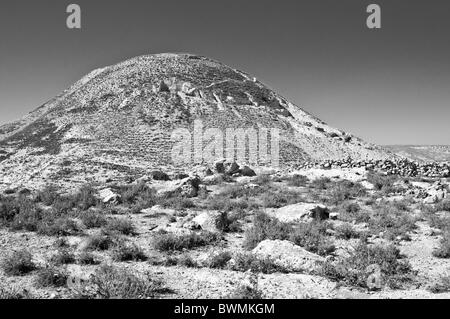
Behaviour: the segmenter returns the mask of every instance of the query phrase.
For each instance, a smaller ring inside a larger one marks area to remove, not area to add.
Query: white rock
[[[99,195],[103,203],[116,202],[120,199],[120,195],[119,195],[115,193],[109,188],[107,188],[99,191]]]
[[[304,220],[309,219],[313,209],[317,207],[326,208],[325,206],[320,204],[314,203],[298,203],[279,208],[272,212],[267,212],[272,216],[278,219],[283,222],[296,222]]]
[[[307,251],[301,247],[294,244],[292,242],[279,240],[265,240],[258,244],[258,246],[251,251],[259,258],[269,258],[277,265],[292,271],[311,271],[317,269],[319,262],[324,261],[324,258],[320,256]]]

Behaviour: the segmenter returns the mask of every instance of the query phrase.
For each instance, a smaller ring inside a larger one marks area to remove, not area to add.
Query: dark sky
[[[331,125],[353,133],[369,141],[381,144],[450,144],[450,0],[338,0],[253,1],[233,0],[192,0],[188,1],[148,0],[94,0],[41,0],[37,1],[2,0],[0,4],[0,124],[19,118],[59,93],[93,69],[112,64],[138,55],[165,52],[190,52],[208,56],[252,74],[290,100]],[[66,6],[71,3],[78,3],[82,9],[82,31],[66,29]],[[378,3],[382,9],[382,30],[369,30],[366,26],[366,6],[371,3]]]

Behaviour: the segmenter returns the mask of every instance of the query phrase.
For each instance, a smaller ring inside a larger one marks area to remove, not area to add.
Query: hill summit
[[[250,151],[246,149],[243,153],[250,162],[251,147],[259,153],[277,151],[277,165],[288,167],[307,161],[336,160],[351,158],[357,160],[384,159],[390,156],[383,150],[343,131],[333,128],[287,100],[250,75],[205,57],[189,54],[173,54],[169,53],[137,57],[115,65],[95,70],[56,97],[18,121],[0,127],[0,167],[3,185],[38,183],[51,180],[79,181],[125,175],[131,172],[167,167],[183,169],[206,160],[197,154],[205,148],[212,132],[224,138],[227,132],[235,130],[234,137],[238,138],[252,130],[257,134],[256,144],[248,135]],[[177,144],[173,132],[192,132],[192,145],[187,144],[182,162],[174,163],[174,148]],[[225,144],[225,140],[216,141],[210,160],[222,158],[228,154],[218,152]],[[253,165],[272,165],[257,158]],[[274,135],[269,134],[276,131],[280,138],[275,147]],[[196,133],[201,134],[202,140],[195,139]],[[262,146],[267,137],[267,150]]]

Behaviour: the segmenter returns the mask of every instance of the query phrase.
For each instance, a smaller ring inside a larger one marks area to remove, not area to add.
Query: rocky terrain
[[[37,298],[415,298],[450,298],[450,167],[448,162],[416,158],[367,143],[349,133],[331,127],[282,97],[248,74],[204,57],[187,54],[161,54],[135,58],[116,65],[94,71],[61,94],[20,120],[0,127],[0,299]],[[214,128],[224,131],[230,128],[277,128],[280,132],[280,164],[275,166],[262,161],[227,159],[218,154],[212,161],[195,161],[195,150],[206,145],[193,145],[191,162],[176,166],[171,157],[174,144],[170,133],[181,128],[193,130],[195,120],[201,120],[205,129]]]
[[[255,170],[235,163],[220,161],[189,175],[169,174],[159,171],[124,184],[111,181],[104,184],[86,185],[73,194],[60,192],[50,186],[36,193],[24,190],[8,191],[1,196],[0,217],[3,226],[0,232],[1,298],[450,298],[450,217],[449,178],[405,178],[360,168],[307,168],[285,173],[273,170]]]

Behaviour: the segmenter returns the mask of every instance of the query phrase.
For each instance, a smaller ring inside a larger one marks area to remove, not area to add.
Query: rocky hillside
[[[50,181],[57,181],[63,184],[120,178],[156,168],[186,168],[186,163],[179,167],[172,161],[172,151],[176,141],[170,138],[175,129],[185,128],[193,133],[194,120],[201,120],[204,128],[213,128],[225,131],[230,128],[256,129],[263,132],[263,128],[278,129],[280,133],[280,167],[294,166],[306,161],[353,159],[387,159],[390,155],[383,150],[345,132],[333,128],[285,99],[251,76],[205,57],[187,54],[160,54],[134,58],[110,67],[95,70],[58,96],[18,121],[0,127],[0,188],[22,185],[35,188]],[[258,157],[258,165],[267,165]],[[191,148],[192,158],[197,146]]]

